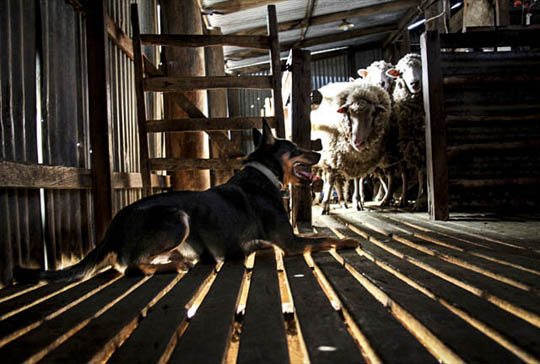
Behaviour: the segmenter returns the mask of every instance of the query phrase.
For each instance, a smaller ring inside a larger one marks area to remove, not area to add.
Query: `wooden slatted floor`
[[[429,222],[425,214],[375,212],[339,212],[323,218],[315,211],[317,232],[359,239],[360,248],[284,258],[277,252],[262,251],[243,262],[228,262],[220,266],[199,264],[186,274],[128,278],[106,271],[85,282],[11,287],[0,291],[0,357],[3,363],[34,362],[98,362],[125,363],[175,362],[190,363],[271,363],[302,362],[325,363],[394,362],[398,363],[461,362],[540,362],[540,215],[515,215],[510,218],[473,214],[454,214],[450,222]]]

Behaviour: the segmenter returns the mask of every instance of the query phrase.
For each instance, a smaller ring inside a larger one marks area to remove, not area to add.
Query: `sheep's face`
[[[407,88],[411,94],[416,94],[421,91],[422,81],[422,75],[421,64],[416,63],[412,67],[408,67],[404,69],[401,73],[401,77],[402,77]]]
[[[361,100],[353,104],[346,104],[341,106],[337,111],[346,115],[348,122],[349,133],[348,134],[351,145],[355,150],[359,151],[367,146],[368,139],[373,131],[375,122],[380,112],[384,110],[383,106],[373,104],[365,100]]]
[[[364,80],[371,84],[380,86],[388,92],[392,91],[392,86],[394,82],[394,78],[387,74],[387,68],[375,67],[370,67],[367,69],[361,69],[357,71],[360,77]]]

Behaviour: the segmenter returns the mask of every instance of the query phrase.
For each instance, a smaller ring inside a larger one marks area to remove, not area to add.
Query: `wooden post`
[[[435,31],[428,31],[421,35],[421,53],[422,61],[424,105],[426,122],[426,160],[428,207],[430,218],[437,220],[447,220],[449,216],[448,201],[448,171],[446,149],[446,131],[444,107],[442,74],[441,70],[439,33]]]
[[[210,47],[205,47],[206,73],[209,76],[225,76],[224,63],[224,54],[222,46],[214,46]],[[227,117],[227,89],[218,89],[216,90],[208,90],[208,101],[209,117]],[[213,185],[219,185],[225,183],[233,176],[234,172],[233,170],[213,170],[214,178]],[[228,155],[223,155],[217,146],[216,141],[212,140],[211,146],[212,158],[228,158]],[[208,31],[208,34],[217,35],[222,35],[220,28],[215,28]],[[226,137],[227,133],[222,132]]]
[[[510,25],[509,2],[505,0],[496,0],[496,25],[500,27],[506,26]]]
[[[105,23],[105,18],[107,6],[106,0],[100,0],[87,7],[86,19],[88,76],[90,136],[92,155],[92,169],[94,216],[96,238],[98,242],[103,238],[106,230],[112,218],[113,205],[112,170],[113,166],[112,155],[112,139],[110,101],[110,83],[108,69],[109,62],[106,50],[108,39]]]
[[[292,54],[292,80],[291,99],[292,139],[299,147],[311,150],[311,127],[310,114],[311,108],[310,104],[311,78],[311,56],[309,51],[293,48],[291,52]],[[312,213],[312,203],[310,186],[292,186],[291,194],[292,208],[292,222],[293,226],[300,223],[304,225],[308,223],[311,227]]]
[[[274,104],[274,114],[277,120],[276,135],[281,138],[284,138],[285,134],[284,125],[283,103],[281,89],[281,73],[280,50],[278,35],[278,28],[275,5],[268,5],[267,12],[268,34],[270,38],[271,45],[270,58],[270,65],[273,78],[272,80]]]
[[[162,34],[202,34],[202,20],[197,0],[186,0],[182,1],[170,0],[163,0],[161,4],[162,16]],[[165,52],[166,72],[168,77],[195,76],[205,76],[204,52],[203,48],[164,47]],[[175,158],[209,158],[208,138],[203,132],[174,133],[167,136],[167,156]],[[209,170],[189,170],[173,172],[171,176],[171,182],[174,190],[204,190],[210,187]],[[178,118],[186,118],[190,116],[174,102],[175,94],[164,94],[165,118],[169,119]],[[202,90],[183,93],[195,105],[204,112],[206,108],[206,92]]]
[[[435,0],[424,10],[424,14],[426,21],[425,28],[426,26],[426,31],[432,31],[437,30],[442,31],[444,26],[444,7],[443,0]]]

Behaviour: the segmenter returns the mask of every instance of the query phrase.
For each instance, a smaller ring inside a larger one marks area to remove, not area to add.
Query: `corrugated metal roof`
[[[309,24],[307,31],[303,31],[300,25],[308,13],[309,0],[275,0],[277,19],[279,24],[298,22],[287,25],[293,30],[282,30],[279,34],[280,44],[287,46],[305,40],[299,46],[313,51],[317,51],[339,47],[353,47],[375,42],[381,43],[387,39],[389,32],[397,29],[397,24],[410,14],[409,10],[419,6],[422,0],[313,0],[313,7],[310,20],[313,24]],[[220,27],[224,34],[232,34],[266,27],[266,14],[268,1],[261,1],[260,6],[238,11],[228,9],[223,11],[233,1],[202,0],[202,7],[210,11],[214,5],[217,12],[222,10],[223,14],[206,15],[209,26]],[[267,60],[267,56],[252,54],[247,60],[245,55],[238,55],[241,49],[234,47],[225,47],[225,53],[229,67],[235,67],[257,63]],[[355,25],[347,31],[348,35],[355,34],[354,38],[349,39],[339,27],[343,20]],[[342,38],[331,39],[332,34]],[[345,16],[342,12],[349,12]]]

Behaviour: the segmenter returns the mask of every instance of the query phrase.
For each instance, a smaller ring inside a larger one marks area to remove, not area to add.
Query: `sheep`
[[[361,79],[362,79],[369,83],[381,86],[391,95],[394,87],[395,81],[394,77],[388,75],[386,72],[390,69],[395,68],[392,64],[383,60],[381,60],[372,62],[367,68],[358,69],[357,72]]]
[[[352,83],[345,87],[334,97],[326,97],[318,108],[311,112],[312,130],[313,137],[321,139],[323,147],[321,159],[318,165],[324,172],[324,187],[323,214],[328,214],[330,193],[336,178],[341,175],[349,179],[355,179],[355,186],[353,196],[353,207],[358,210],[362,209],[357,178],[364,176],[373,171],[380,163],[385,145],[385,136],[388,130],[391,107],[390,98],[387,92],[380,86],[361,81]]]
[[[389,158],[398,165],[402,180],[402,194],[398,206],[402,207],[406,204],[407,176],[412,172],[417,174],[418,182],[418,193],[414,208],[418,209],[420,199],[423,193],[423,186],[425,171],[425,124],[423,102],[421,89],[422,81],[422,64],[420,55],[411,53],[401,58],[394,68],[388,70],[387,74],[395,79],[395,86],[392,95],[393,102],[392,115],[392,124],[397,126],[397,134],[395,134],[397,149]],[[386,168],[390,177],[393,173]]]

